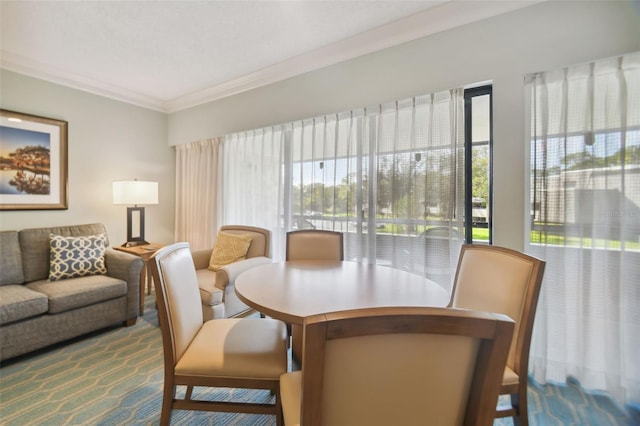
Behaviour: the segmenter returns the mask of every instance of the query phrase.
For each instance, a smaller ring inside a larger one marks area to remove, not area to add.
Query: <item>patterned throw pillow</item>
[[[58,235],[50,234],[50,262],[49,281],[55,281],[63,279],[102,274],[107,273],[105,262],[106,238],[105,234],[75,237],[67,237]]]
[[[251,234],[235,234],[220,232],[216,239],[215,245],[210,258],[209,269],[215,271],[230,263],[245,259],[252,240]]]

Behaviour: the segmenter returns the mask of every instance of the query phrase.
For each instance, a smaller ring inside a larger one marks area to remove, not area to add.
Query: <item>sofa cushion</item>
[[[44,314],[48,311],[48,298],[43,294],[32,290],[22,285],[6,285],[0,287],[0,325],[7,324],[16,321]]]
[[[85,277],[67,279],[58,281],[41,280],[26,284],[29,289],[45,294],[49,300],[49,313],[53,314],[67,311],[127,295],[127,286],[126,281],[103,275],[94,275]]]
[[[18,235],[18,231],[2,231],[0,234],[0,285],[15,284],[22,284],[24,280],[21,255]]]
[[[57,281],[63,279],[87,276],[107,273],[105,263],[106,235],[102,234],[88,236],[68,237],[51,234],[50,239],[50,262],[49,281]]]
[[[245,259],[250,245],[251,245],[252,237],[246,234],[232,234],[224,232],[219,232],[210,258],[209,269],[214,271],[228,264]]]
[[[106,230],[103,224],[89,224],[84,225],[53,227],[25,229],[19,231],[19,237],[25,282],[47,279],[49,274],[49,242],[51,234],[66,236],[81,236],[102,234],[106,234]],[[105,245],[109,246],[108,239]]]

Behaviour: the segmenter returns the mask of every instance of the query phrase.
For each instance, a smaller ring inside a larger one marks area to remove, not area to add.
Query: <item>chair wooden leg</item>
[[[528,426],[528,415],[527,398],[526,393],[522,395],[518,394],[510,394],[511,404],[515,412],[512,418],[513,420],[514,426]]]
[[[175,397],[176,387],[173,383],[169,381],[165,377],[165,381],[163,393],[163,398],[161,411],[160,422],[160,426],[169,426],[171,421],[172,407],[173,401]]]
[[[279,383],[280,382],[276,383],[275,392],[275,399],[276,421],[276,425],[279,426],[284,426],[284,421],[281,401],[280,394],[280,388]]]
[[[193,386],[189,386],[191,385],[187,386],[185,397],[185,400],[191,400],[193,390]]]

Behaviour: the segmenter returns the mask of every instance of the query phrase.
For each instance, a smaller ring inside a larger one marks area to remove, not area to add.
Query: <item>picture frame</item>
[[[41,210],[68,209],[68,121],[59,120],[0,109],[0,210]]]

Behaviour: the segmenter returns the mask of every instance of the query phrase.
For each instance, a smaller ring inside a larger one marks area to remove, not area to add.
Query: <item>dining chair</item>
[[[515,322],[505,315],[483,312],[442,308],[396,307],[392,308],[370,308],[317,315],[304,319],[303,370],[282,374],[281,379],[281,392],[285,425],[317,426],[368,425],[492,425],[501,382]]]
[[[515,425],[528,425],[527,395],[529,351],[536,309],[545,267],[544,261],[512,249],[487,245],[468,244],[462,246],[454,280],[451,300],[448,306],[454,308],[465,308],[504,314],[515,320],[515,329],[504,373],[500,395],[510,395],[510,404],[509,408],[497,407],[496,417],[512,417]]]
[[[435,226],[429,228],[422,232],[421,236],[424,240],[424,268],[426,278],[436,282],[448,290],[451,284],[457,261],[459,257],[459,252],[460,248],[464,242],[464,236],[458,229],[448,226]]]
[[[307,260],[316,260],[339,261],[344,260],[344,256],[343,233],[335,231],[308,229],[302,230],[291,231],[286,234],[286,261]],[[294,368],[300,368],[302,337],[302,329],[300,325],[288,325],[289,334],[291,335],[292,356]]]
[[[343,233],[334,231],[324,230],[297,230],[286,233],[286,260],[333,260],[340,261],[344,260]]]
[[[287,370],[287,333],[285,323],[275,319],[243,318],[215,319],[204,322],[195,268],[188,243],[175,243],[160,250],[151,257],[151,266],[155,284],[160,327],[162,334],[164,358],[164,386],[160,425],[170,425],[172,409],[187,410],[237,412],[275,415],[277,424],[282,425],[282,414],[279,393],[279,376]],[[262,389],[270,390],[275,396],[275,403],[229,402],[193,399],[193,386]],[[184,399],[176,399],[176,386],[187,386]]]

